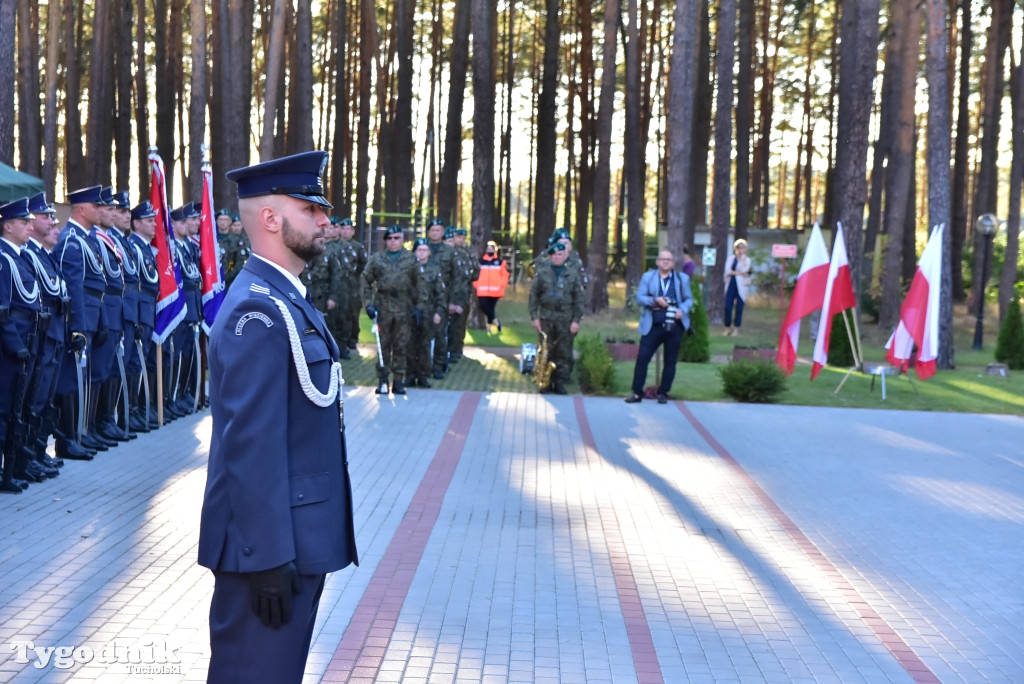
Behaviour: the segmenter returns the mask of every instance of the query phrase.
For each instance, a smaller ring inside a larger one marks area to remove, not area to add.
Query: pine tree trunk
[[[288,103],[289,118],[286,139],[286,154],[292,154],[313,150],[313,65],[312,42],[312,17],[311,0],[298,0],[294,24],[294,39],[290,42],[295,55],[295,70],[289,74],[290,82],[294,84],[293,94]]]
[[[494,147],[495,90],[494,75],[495,44],[493,39],[496,21],[496,11],[494,3],[489,0],[474,0],[472,13],[473,65],[474,118],[473,123],[473,181],[471,235],[471,244],[478,249],[490,239],[493,231],[495,208]]]
[[[20,169],[38,177],[41,172],[40,107],[39,74],[38,13],[38,3],[34,1],[18,0],[18,77],[19,105],[18,109]]]
[[[281,90],[281,82],[284,68],[285,54],[286,0],[274,0],[270,26],[270,39],[268,45],[269,50],[266,60],[266,77],[264,93],[264,103],[263,126],[259,147],[260,161],[266,161],[275,157],[274,143],[277,114],[283,94]]]
[[[1010,185],[1005,255],[999,282],[998,300],[1000,321],[1004,320],[1014,293],[1014,288],[1017,277],[1020,244],[1019,231],[1021,224],[1021,195],[1024,182],[1024,65],[1017,63],[1011,78],[1012,128],[1012,154],[1010,176]]]
[[[360,10],[360,47],[358,138],[356,181],[356,223],[359,232],[364,238],[364,246],[369,250],[373,249],[369,239],[367,220],[367,199],[369,168],[369,152],[372,60],[377,48],[378,40],[375,17],[375,8],[373,0],[362,0]]]
[[[113,130],[111,113],[114,109],[113,85],[110,78],[113,65],[113,44],[111,26],[111,0],[96,0],[94,5],[90,71],[88,99],[88,126],[86,130],[87,160],[86,164],[87,172],[92,182],[110,185],[110,157]]]
[[[546,13],[544,23],[544,51],[540,94],[537,108],[536,135],[536,178],[533,213],[534,219],[533,246],[535,253],[540,253],[554,229],[555,213],[555,195],[556,115],[558,90],[559,50],[560,33],[558,0],[545,0]]]
[[[456,0],[454,21],[450,51],[451,58],[447,113],[445,129],[444,159],[438,183],[438,215],[448,222],[454,223],[458,192],[458,174],[462,160],[462,117],[468,67],[468,45],[472,0]]]
[[[736,27],[736,0],[721,0],[719,8],[717,59],[717,77],[718,83],[715,120],[715,147],[713,181],[711,244],[717,250],[718,258],[715,265],[708,271],[708,320],[715,326],[723,321],[724,293],[722,285],[726,262],[731,251],[728,239],[731,225],[731,149],[732,141],[733,79]]]
[[[57,169],[57,114],[58,58],[60,42],[61,14],[60,0],[49,0],[47,8],[46,47],[45,94],[43,132],[43,141],[44,157],[42,173],[47,197],[51,199],[55,198],[56,173]]]
[[[66,70],[65,81],[64,112],[65,167],[67,189],[72,190],[85,186],[86,181],[84,150],[82,131],[81,113],[78,105],[81,92],[81,66],[78,58],[80,46],[76,29],[78,22],[78,9],[80,5],[72,0],[64,0],[64,62]],[[0,124],[0,136],[4,127]],[[4,70],[0,69],[0,79]]]
[[[735,234],[736,238],[746,238],[750,219],[750,138],[753,122],[753,48],[754,0],[739,0],[738,51],[738,69],[736,86],[737,94],[735,147],[736,151],[735,174],[735,195],[736,199]]]
[[[666,134],[668,151],[666,190],[667,220],[667,245],[677,259],[681,257],[684,247],[692,244],[693,227],[688,225],[690,206],[694,199],[691,195],[691,146],[694,131],[700,33],[700,0],[677,0],[674,15],[673,51],[670,62],[668,97],[669,101]],[[608,54],[606,45],[599,126],[603,126],[607,115],[610,136],[610,111],[606,114],[605,91],[608,81]],[[596,212],[602,204],[597,195],[604,182],[598,181],[595,186],[595,232],[597,225]],[[606,42],[608,39],[608,15],[606,10]],[[599,161],[599,168],[604,172],[605,161]],[[599,155],[604,158],[606,152],[602,149]]]
[[[203,185],[201,170],[203,160],[206,134],[207,66],[206,22],[205,0],[191,0],[192,63],[191,76],[191,100],[189,106],[189,170],[190,168],[188,195],[194,202],[202,199]]]
[[[388,186],[388,196],[394,198],[393,206],[398,213],[410,213],[412,208],[413,163],[412,118],[413,78],[413,28],[416,0],[395,0],[394,11],[397,65],[397,98],[394,104],[392,151],[394,166],[394,173]],[[493,100],[493,88],[489,94]]]
[[[644,146],[641,133],[640,96],[640,57],[641,53],[639,19],[637,0],[627,0],[626,53],[626,78],[625,82],[626,108],[626,130],[633,132],[624,140],[624,170],[626,178],[627,200],[626,295],[626,307],[632,307],[633,297],[642,274],[646,267],[645,239],[641,222],[645,203],[645,187],[643,169]]]
[[[16,10],[15,3],[8,0],[4,0],[0,5],[0,36],[9,37],[0,41],[0,162],[10,165],[14,165],[14,134],[16,123],[16,117],[14,104],[16,63],[15,58],[15,42],[13,38],[16,28]]]

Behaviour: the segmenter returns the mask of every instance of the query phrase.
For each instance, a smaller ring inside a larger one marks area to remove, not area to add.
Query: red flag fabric
[[[832,255],[827,277],[827,281],[813,357],[811,379],[816,378],[822,367],[826,365],[833,317],[838,313],[855,306],[856,301],[851,278],[844,236],[841,223],[837,223],[837,231],[835,236]]]
[[[919,348],[914,370],[922,381],[934,376],[939,348],[939,307],[942,261],[942,240],[945,226],[941,225],[933,231],[923,252],[909,290],[901,307],[900,321],[886,345],[887,352],[886,360],[906,372],[915,345]]]
[[[786,375],[791,375],[794,370],[797,354],[801,319],[813,312],[821,308],[828,278],[829,264],[828,252],[819,225],[814,223],[788,310],[781,329],[776,360],[778,365]]]
[[[160,287],[157,304],[156,323],[153,334],[153,340],[161,345],[185,317],[185,303],[181,288],[182,279],[179,265],[175,262],[170,245],[172,240],[170,219],[166,191],[164,163],[155,148],[151,148],[149,157],[152,173],[150,200],[156,212],[156,230],[152,245],[155,251]]]
[[[203,329],[208,335],[213,324],[225,293],[219,255],[220,250],[214,229],[212,167],[207,163],[202,166],[203,182],[203,194],[199,235],[200,263],[202,279]]]

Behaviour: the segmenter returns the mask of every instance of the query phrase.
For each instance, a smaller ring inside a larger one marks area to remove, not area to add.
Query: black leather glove
[[[134,341],[143,341],[145,337],[145,329],[143,325],[139,324],[134,326]]]
[[[16,360],[20,363],[27,363],[31,356],[30,351],[26,348],[22,348],[16,352]]]
[[[86,345],[87,339],[83,333],[74,332],[71,336],[69,343],[70,351],[77,352],[82,351]]]
[[[95,346],[102,345],[108,338],[108,331],[104,328],[100,327],[102,328],[96,332],[93,337],[93,341]]]
[[[378,310],[375,306],[371,304],[366,307],[366,312],[371,320],[376,320],[378,314]]]
[[[414,320],[417,327],[422,327],[424,314],[423,310],[419,308],[415,308],[412,312],[412,316]]]
[[[247,574],[251,593],[252,609],[265,626],[276,629],[291,619],[291,595],[301,591],[302,587],[300,578],[294,562],[289,562],[276,568]]]

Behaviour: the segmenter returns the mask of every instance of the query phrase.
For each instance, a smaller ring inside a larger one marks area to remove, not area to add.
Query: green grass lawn
[[[912,383],[905,377],[889,376],[886,381],[887,399],[882,402],[880,380],[862,374],[854,372],[837,395],[835,391],[848,369],[826,367],[812,383],[809,364],[798,364],[779,400],[780,404],[987,413],[1024,414],[1024,372],[1011,372],[1008,378],[986,375],[986,365],[993,362],[997,315],[987,315],[983,351],[971,350],[975,318],[959,308],[955,313],[955,370],[942,370],[926,382],[919,382],[911,370]],[[735,346],[776,348],[780,325],[778,300],[749,303],[744,312],[744,324],[738,337],[723,337],[721,326],[711,328],[710,345],[712,361],[706,364],[679,363],[672,394],[675,399],[706,401],[732,401],[723,392],[718,368],[728,361]],[[523,343],[537,341],[527,311],[528,284],[522,284],[513,291],[510,287],[496,309],[504,328],[500,334],[470,329],[466,339],[466,345],[519,348]],[[584,317],[580,334],[597,335],[607,341],[638,341],[637,324],[639,313],[624,309],[625,292],[621,281],[610,286],[610,309],[598,315]],[[891,332],[869,322],[860,325],[865,361],[884,362],[884,345]],[[632,361],[615,362],[615,392],[623,397],[629,393],[634,365]],[[814,343],[807,337],[808,321],[804,319],[799,354],[809,359]],[[368,319],[363,315],[360,342],[375,344]],[[648,371],[647,385],[656,384],[654,361]],[[469,389],[455,386],[455,373],[442,385],[449,389]],[[578,391],[576,372],[570,391]],[[842,329],[832,334],[847,334]]]

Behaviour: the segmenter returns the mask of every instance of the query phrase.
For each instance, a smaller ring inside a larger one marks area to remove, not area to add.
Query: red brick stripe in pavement
[[[655,649],[648,621],[640,599],[630,558],[626,551],[619,522],[612,506],[601,506],[602,527],[611,561],[611,565],[638,681],[642,684],[663,684],[664,680]],[[575,412],[584,444],[587,449],[588,458],[594,466],[601,458],[584,407],[582,396],[576,395],[574,399]]]
[[[804,553],[831,581],[850,606],[854,608],[861,618],[916,683],[940,683],[939,679],[896,632],[869,604],[839,570],[729,452],[715,438],[682,401],[673,402],[702,437],[746,485]]]
[[[356,609],[321,682],[325,684],[358,680],[373,681],[378,674],[405,600],[462,453],[471,424],[481,397],[481,393],[467,392],[462,397],[441,443]]]

